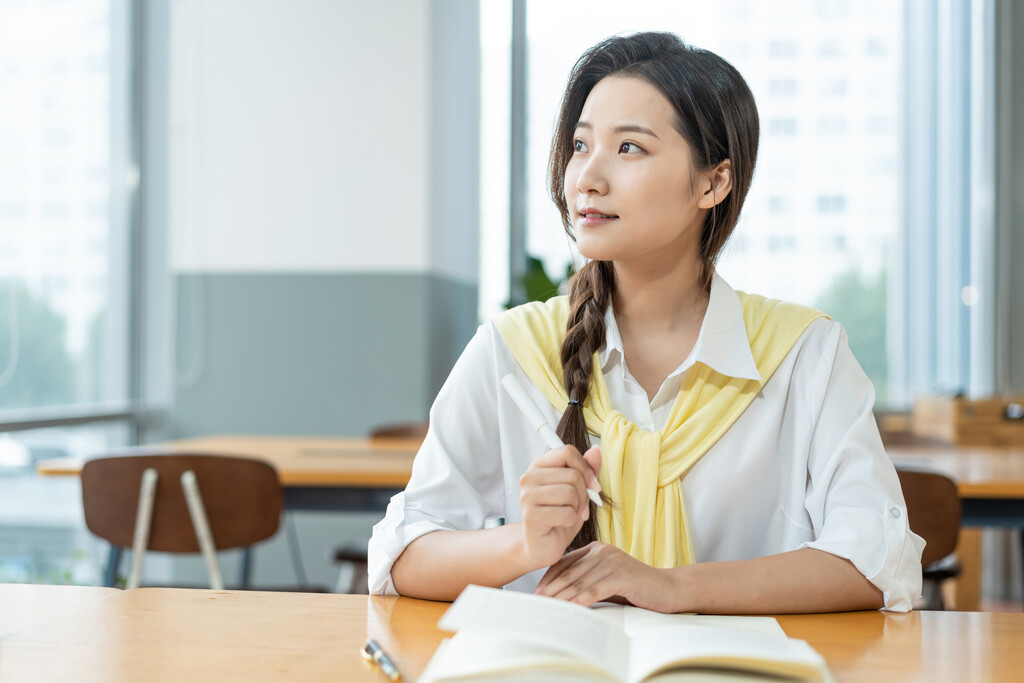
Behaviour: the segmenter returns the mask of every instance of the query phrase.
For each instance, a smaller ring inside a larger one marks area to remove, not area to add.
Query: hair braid
[[[593,366],[593,354],[605,343],[605,311],[610,303],[614,285],[614,273],[610,262],[594,261],[583,266],[573,277],[570,283],[570,309],[565,337],[561,350],[564,383],[569,399],[578,401],[580,405],[570,403],[566,408],[556,430],[563,442],[575,446],[582,454],[590,448],[590,439],[581,405],[587,397]],[[590,503],[590,516],[566,550],[574,550],[598,539],[595,504]]]

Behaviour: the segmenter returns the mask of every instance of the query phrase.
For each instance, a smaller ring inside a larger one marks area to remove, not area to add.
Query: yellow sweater
[[[695,562],[680,479],[731,426],[754,399],[810,324],[823,314],[801,306],[738,292],[752,355],[762,380],[731,378],[698,363],[686,373],[666,426],[657,433],[641,429],[611,405],[596,354],[588,394],[583,407],[588,430],[601,438],[603,462],[599,478],[603,489],[613,502],[598,509],[599,538],[622,549],[635,558],[655,567],[672,567]],[[567,399],[559,355],[570,307],[567,296],[516,307],[495,319],[496,327],[524,372],[559,413],[565,410]]]

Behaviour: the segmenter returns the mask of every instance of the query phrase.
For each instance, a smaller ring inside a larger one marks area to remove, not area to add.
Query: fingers
[[[609,546],[599,543],[593,543],[583,548],[567,554],[547,571],[535,590],[537,594],[586,605],[606,599],[616,594],[617,576],[617,563],[610,561],[614,553],[603,552]]]
[[[549,594],[546,591],[548,585],[562,574],[566,569],[570,567],[589,551],[589,545],[565,554],[556,562],[550,566],[541,579],[535,589],[535,593],[545,595]]]
[[[535,506],[569,506],[582,518],[586,519],[589,515],[589,507],[585,484],[577,471],[572,468],[561,466],[550,467],[540,466],[532,467],[520,478],[520,499],[523,510]]]
[[[587,493],[600,488],[593,465],[600,467],[600,451],[588,450],[589,461],[570,445],[550,450],[533,462],[520,479],[520,504],[522,512],[522,541],[527,556],[538,563],[538,568],[557,562],[590,514],[590,499]]]
[[[566,467],[577,471],[587,486],[600,492],[600,484],[591,463],[586,460],[574,446],[565,446],[549,451],[543,456],[535,461],[534,465],[538,467]],[[597,457],[600,458],[600,451],[595,447],[588,450],[588,455],[597,449]],[[598,471],[600,467],[600,460],[598,460]]]
[[[534,533],[545,533],[551,529],[562,528],[568,528],[573,530],[566,543],[575,535],[575,527],[580,526],[581,518],[579,511],[571,507],[565,506],[533,506],[523,509],[523,522],[527,529],[535,529]]]
[[[593,446],[583,455],[583,459],[591,468],[595,476],[596,481],[599,474],[602,466],[603,457],[599,446]],[[598,481],[596,489],[599,493],[601,489]]]

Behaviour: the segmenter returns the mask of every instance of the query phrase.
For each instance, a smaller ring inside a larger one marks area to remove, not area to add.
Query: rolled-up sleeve
[[[883,447],[872,412],[875,395],[872,385],[850,352],[845,332],[835,323],[820,361],[827,378],[811,440],[808,458],[808,479],[805,505],[816,537],[802,546],[818,549],[849,560],[884,595],[884,609],[903,612],[911,610],[921,593],[922,579],[921,556],[925,541],[909,529],[905,503],[897,474]]]
[[[502,516],[504,491],[499,446],[496,400],[497,386],[494,376],[494,329],[489,323],[481,327],[465,349],[438,395],[430,411],[430,426],[424,442],[415,458],[411,477],[406,489],[391,499],[385,517],[374,526],[368,549],[369,591],[374,594],[397,595],[390,573],[393,564],[410,543],[424,534],[439,530],[480,529],[488,517]]]

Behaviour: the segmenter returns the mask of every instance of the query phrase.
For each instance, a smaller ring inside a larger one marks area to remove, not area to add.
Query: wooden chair
[[[946,476],[932,471],[896,468],[906,503],[910,528],[927,542],[922,557],[924,584],[925,608],[944,609],[941,587],[945,580],[959,575],[961,567],[954,553],[959,535],[961,515],[961,503],[955,482]]]
[[[82,495],[86,525],[92,533],[110,542],[115,549],[132,548],[137,532],[136,519],[141,516],[140,497],[145,498],[144,473],[151,470],[156,472],[147,538],[141,548],[172,553],[195,553],[201,551],[194,506],[190,512],[181,476],[188,472],[194,473],[213,546],[217,550],[251,546],[274,535],[279,527],[283,505],[283,495],[274,467],[265,462],[249,458],[199,454],[140,452],[96,459],[87,462],[81,471]],[[107,585],[114,585],[120,552],[113,552],[107,572]],[[248,552],[243,560],[242,585],[247,588],[250,565]],[[141,557],[133,557],[133,562],[141,563]]]
[[[368,592],[367,579],[367,547],[363,546],[346,546],[335,550],[333,554],[333,561],[341,566],[336,592],[343,593],[355,593],[364,594]],[[428,430],[428,421],[417,422],[399,423],[382,425],[373,429],[370,434],[370,439],[409,438],[424,439]]]

